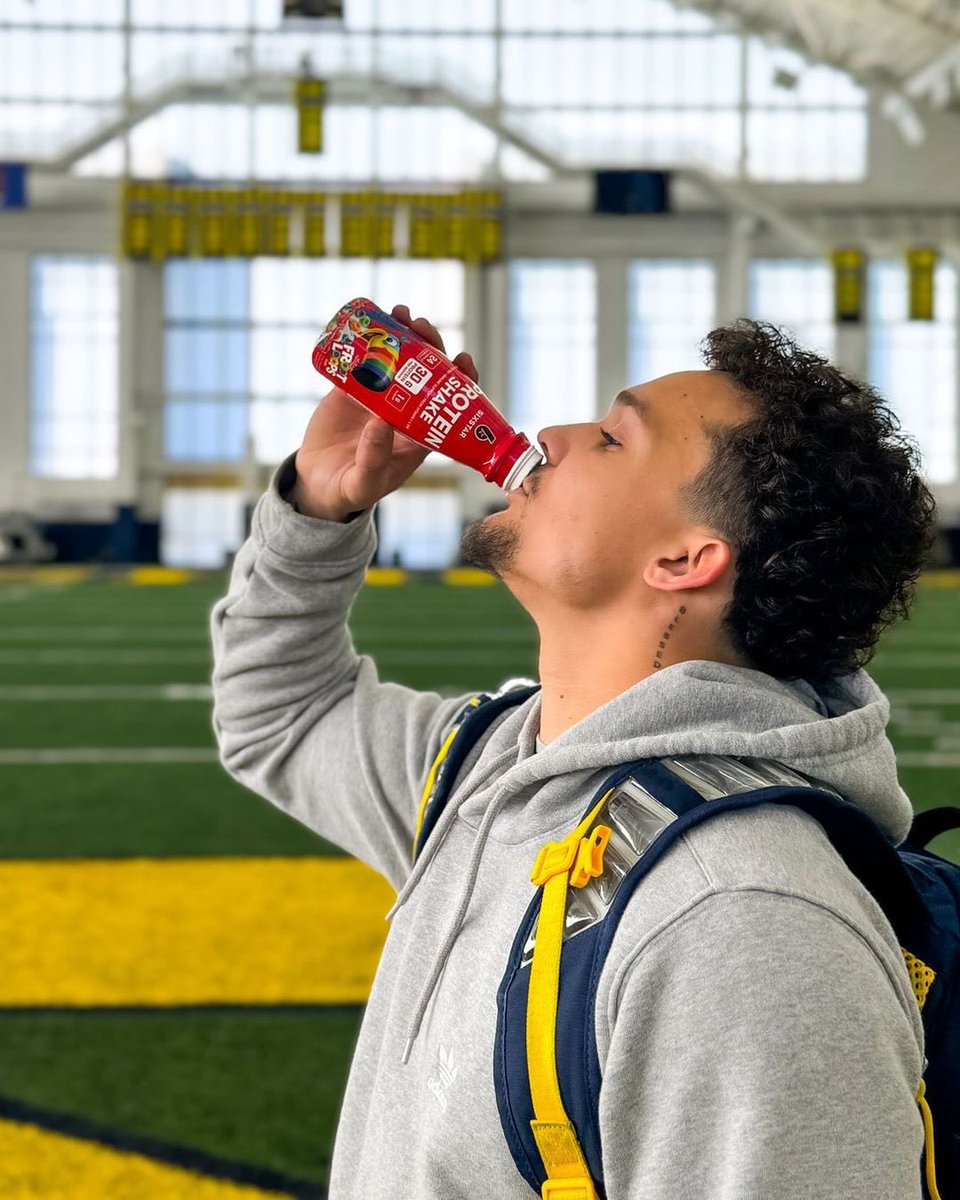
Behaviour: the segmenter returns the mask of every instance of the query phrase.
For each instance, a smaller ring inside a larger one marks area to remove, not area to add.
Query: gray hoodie
[[[215,723],[223,764],[236,779],[383,874],[399,892],[389,934],[362,1025],[341,1114],[331,1175],[330,1200],[470,1200],[531,1197],[503,1140],[492,1083],[496,996],[513,937],[534,890],[528,877],[540,846],[569,832],[612,767],[642,757],[702,752],[773,758],[831,785],[875,818],[894,842],[903,839],[912,815],[885,731],[889,704],[866,672],[851,673],[820,693],[754,671],[698,659],[668,666],[592,713],[537,753],[539,694],[500,718],[467,759],[447,809],[412,870],[410,852],[420,795],[432,759],[466,697],[449,698],[379,681],[374,662],[354,650],[346,619],[376,545],[370,515],[339,525],[302,516],[281,498],[294,479],[289,458],[255,509],[251,536],[236,557],[228,594],[213,609]],[[922,1131],[915,1099],[923,1062],[920,1018],[897,942],[879,908],[839,860],[816,822],[794,809],[767,808],[722,816],[684,836],[637,888],[621,920],[600,980],[596,1003],[603,1161],[608,1200],[918,1200]]]

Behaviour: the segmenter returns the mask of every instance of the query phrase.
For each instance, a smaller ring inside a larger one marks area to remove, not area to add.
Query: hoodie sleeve
[[[915,1027],[879,958],[858,933],[831,912],[798,897],[759,891],[712,894],[655,937],[626,970],[620,989],[600,1098],[601,1133],[608,1200],[676,1200],[677,1196],[780,1200],[920,1200],[922,1129],[915,1098],[922,1068]]]
[[[214,727],[224,768],[237,780],[319,834],[371,865],[399,889],[410,868],[410,855],[421,789],[444,732],[466,702],[379,681],[374,662],[356,653],[346,621],[376,546],[371,512],[344,524],[299,515],[283,498],[295,479],[292,456],[281,466],[253,512],[251,535],[236,555],[227,594],[212,608]]]

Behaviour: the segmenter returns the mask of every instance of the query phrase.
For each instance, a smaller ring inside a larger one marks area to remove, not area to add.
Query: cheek
[[[623,552],[623,536],[632,521],[625,521],[609,495],[600,495],[595,492],[578,502],[569,492],[557,500],[550,496],[550,503],[537,510],[535,503],[526,515],[524,535],[532,551],[540,561],[552,567],[591,570],[591,564],[609,563]]]

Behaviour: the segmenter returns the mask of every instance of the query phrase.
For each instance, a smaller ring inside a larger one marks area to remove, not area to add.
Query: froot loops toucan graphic
[[[352,376],[364,386],[374,391],[385,391],[393,381],[399,357],[401,341],[398,336],[380,329],[373,329],[365,336],[365,353],[363,359],[351,372]]]

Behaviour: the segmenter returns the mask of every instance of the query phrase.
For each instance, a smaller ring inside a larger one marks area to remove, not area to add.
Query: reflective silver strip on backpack
[[[605,917],[624,878],[665,827],[678,818],[632,776],[618,785],[594,822],[610,828],[611,834],[604,853],[602,875],[589,881],[585,887],[569,890],[564,931],[564,941],[583,932]],[[837,792],[822,783],[816,783],[785,765],[771,760],[714,755],[687,755],[659,759],[661,764],[708,801],[772,786],[818,788],[841,798]],[[524,947],[520,966],[525,967],[531,963],[536,934],[536,925]]]

